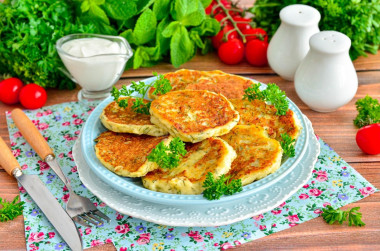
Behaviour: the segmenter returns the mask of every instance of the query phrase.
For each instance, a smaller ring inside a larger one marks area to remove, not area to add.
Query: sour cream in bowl
[[[111,88],[119,79],[124,70],[126,63],[133,53],[129,43],[123,37],[92,34],[73,34],[64,37],[58,40],[56,46],[59,55],[66,69],[62,68],[61,71],[73,81],[81,86],[82,90],[78,94],[78,99],[103,99],[109,96]]]

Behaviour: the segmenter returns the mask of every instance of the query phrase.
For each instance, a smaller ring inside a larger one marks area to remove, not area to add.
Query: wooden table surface
[[[233,66],[228,66],[221,63],[214,54],[198,56],[181,67],[189,69],[206,70],[219,69],[229,73],[237,74],[252,78],[265,83],[277,83],[298,106],[311,121],[315,132],[336,151],[339,155],[359,172],[370,182],[380,189],[380,155],[374,156],[363,154],[355,143],[355,137],[357,130],[353,124],[353,120],[357,114],[355,106],[356,100],[368,94],[375,98],[380,99],[380,53],[376,55],[371,55],[367,58],[359,58],[354,62],[359,78],[359,87],[357,93],[352,101],[337,111],[329,113],[320,113],[310,110],[296,95],[293,83],[282,79],[273,72],[269,67],[259,68],[252,67],[245,63]],[[380,193],[375,193],[367,198],[343,208],[350,208],[359,205],[366,226],[361,228],[344,225],[328,225],[320,217],[302,224],[294,228],[288,229],[240,246],[235,250],[299,249],[331,249],[336,250],[340,249],[349,250],[359,249],[380,250]],[[25,250],[24,226],[22,216],[14,220],[6,223],[0,223],[0,250]],[[122,84],[128,84],[133,80],[138,80],[152,75],[152,71],[163,73],[176,70],[170,65],[163,63],[155,67],[147,69],[130,70],[124,73],[121,80],[117,84],[117,88]],[[11,200],[18,194],[17,182],[6,174],[4,170],[0,168],[0,197]],[[48,99],[46,105],[51,105],[76,100],[78,90],[60,90],[50,89],[48,93]],[[5,120],[5,111],[21,106],[7,106],[0,103],[0,135],[9,144],[8,132]],[[115,250],[111,243],[104,246],[100,246],[90,250]]]

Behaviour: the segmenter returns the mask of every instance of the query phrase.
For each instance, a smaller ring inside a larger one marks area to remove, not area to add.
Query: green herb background
[[[150,67],[162,61],[167,61],[178,67],[192,58],[196,53],[198,48],[204,55],[211,48],[209,37],[218,34],[221,25],[214,19],[206,16],[204,8],[210,4],[212,0],[70,0],[66,1],[46,0],[5,0],[0,6],[0,74],[8,74],[20,78],[26,83],[35,83],[44,87],[57,87],[63,89],[73,89],[76,85],[57,69],[63,65],[55,49],[55,42],[63,36],[74,33],[96,33],[123,36],[129,41],[134,51],[134,57],[128,61],[127,68]]]
[[[380,41],[380,0],[279,0],[257,0],[250,11],[255,16],[254,20],[257,26],[267,31],[269,37],[272,37],[280,24],[279,13],[283,7],[293,4],[303,4],[312,6],[318,10],[321,14],[321,20],[319,24],[320,31],[328,30],[332,30],[341,32],[345,34],[351,39],[352,45],[350,52],[350,56],[352,60],[356,59],[359,55],[366,56],[366,52],[376,54],[379,49]]]

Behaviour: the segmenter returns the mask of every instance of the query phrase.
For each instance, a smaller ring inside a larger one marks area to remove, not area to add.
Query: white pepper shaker
[[[309,40],[312,35],[319,32],[318,24],[321,17],[320,13],[314,8],[306,5],[298,4],[294,4],[283,8],[280,12],[281,23],[279,27],[270,42],[267,53],[268,62],[273,71],[274,71],[283,78],[290,81],[294,80],[294,75],[300,63],[309,50]]]
[[[358,78],[353,64],[349,56],[349,49],[351,45],[351,40],[345,34],[334,31],[323,31],[314,35],[310,39],[310,50],[307,55],[301,63],[296,72],[295,79],[295,89],[301,100],[313,110],[321,112],[331,112],[348,103],[355,96],[358,86]]]

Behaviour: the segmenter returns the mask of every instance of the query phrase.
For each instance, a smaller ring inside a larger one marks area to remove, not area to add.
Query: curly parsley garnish
[[[24,208],[24,202],[17,202],[19,199],[19,195],[17,195],[13,200],[12,202],[9,202],[4,199],[0,198],[0,222],[5,222],[13,219],[20,215],[22,215],[22,212]]]
[[[116,102],[120,107],[124,108],[128,107],[129,101],[131,97],[135,97],[131,108],[135,113],[145,114],[149,115],[149,111],[151,103],[150,101],[148,102],[143,98],[151,87],[155,88],[153,94],[155,95],[160,94],[164,94],[170,91],[172,88],[168,79],[165,79],[163,75],[159,75],[155,72],[152,74],[158,78],[150,84],[146,84],[141,81],[137,83],[134,81],[132,81],[130,87],[123,85],[120,90],[114,87],[111,92],[111,94]],[[119,98],[123,96],[129,97],[123,100]],[[141,95],[141,97],[133,94],[137,94]]]
[[[280,144],[283,150],[283,154],[288,156],[290,157],[294,157],[295,155],[295,150],[294,145],[295,139],[292,139],[287,133],[283,133],[282,135],[281,133],[282,142],[281,140]]]
[[[255,83],[246,89],[244,94],[243,99],[247,99],[250,101],[257,99],[263,101],[268,102],[273,105],[277,109],[276,114],[279,115],[285,115],[288,109],[289,105],[285,92],[281,90],[280,89],[277,85],[272,83],[268,84],[266,89],[262,90],[260,90],[261,83]]]
[[[376,123],[380,123],[380,105],[378,100],[371,97],[367,95],[365,98],[360,99],[359,98],[355,104],[358,111],[358,114],[354,121],[355,125],[360,128],[364,126]]]
[[[164,168],[171,169],[177,167],[181,159],[187,152],[185,148],[185,144],[179,137],[175,137],[169,144],[169,146],[167,146],[162,142],[159,143],[151,152],[147,157],[149,161],[155,162],[157,163],[159,167]]]
[[[219,178],[215,179],[213,175],[210,171],[206,176],[206,178],[202,186],[206,188],[203,192],[203,195],[206,199],[211,200],[215,200],[219,199],[223,195],[231,195],[235,193],[243,191],[242,190],[242,184],[241,179],[233,179],[232,180],[230,176],[221,175]]]
[[[329,205],[327,205],[327,207],[322,209],[323,213],[322,214],[323,219],[329,224],[332,224],[337,221],[341,224],[345,221],[349,220],[348,221],[348,225],[351,226],[365,226],[365,224],[361,219],[363,214],[357,211],[361,208],[359,207],[355,207],[351,209],[346,211],[342,211],[341,209],[335,209]]]

